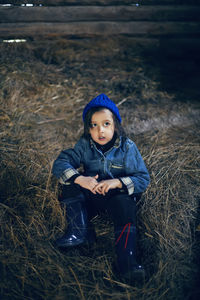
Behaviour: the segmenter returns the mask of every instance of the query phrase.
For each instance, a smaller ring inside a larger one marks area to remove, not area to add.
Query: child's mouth
[[[105,141],[105,137],[99,137],[99,140],[103,141],[104,139]]]

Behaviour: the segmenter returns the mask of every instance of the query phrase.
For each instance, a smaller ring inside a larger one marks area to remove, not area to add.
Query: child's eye
[[[91,128],[93,128],[97,126],[97,124],[96,123],[92,123],[91,126]]]
[[[110,122],[105,122],[104,125],[106,127],[110,125]]]

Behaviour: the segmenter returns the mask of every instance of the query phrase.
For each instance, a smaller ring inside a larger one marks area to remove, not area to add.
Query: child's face
[[[111,111],[107,109],[103,109],[100,111],[96,112],[92,115],[91,122],[91,127],[89,131],[91,136],[94,141],[101,145],[104,145],[108,143],[113,137],[115,128],[114,123],[113,117]]]

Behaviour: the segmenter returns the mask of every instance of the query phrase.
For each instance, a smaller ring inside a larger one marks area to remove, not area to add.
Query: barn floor
[[[199,129],[200,121],[198,57],[195,52],[190,55],[183,52],[177,56],[172,50],[137,47],[131,37],[100,38],[89,38],[37,41],[20,44],[0,44],[0,101],[1,105],[0,112],[1,173],[0,188],[1,201],[0,206],[1,234],[0,251],[1,299],[142,299],[162,300],[171,299],[196,299],[199,293],[197,280],[199,273],[199,187]],[[93,220],[97,233],[98,240],[93,249],[81,248],[60,253],[54,246],[54,240],[64,231],[66,224],[64,215],[57,200],[57,196],[59,188],[55,179],[51,175],[52,162],[63,148],[71,147],[81,134],[83,129],[81,116],[83,108],[88,101],[104,91],[118,106],[123,120],[123,125],[128,134],[136,143],[143,156],[151,175],[151,184],[138,206],[138,223],[139,233],[138,248],[147,272],[147,279],[142,287],[133,287],[123,283],[112,271],[113,255],[113,232],[112,223],[105,214]]]

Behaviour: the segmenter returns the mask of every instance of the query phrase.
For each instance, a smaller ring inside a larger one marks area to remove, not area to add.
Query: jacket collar
[[[119,148],[121,145],[122,139],[121,135],[120,138],[118,135],[114,143],[106,152],[110,150],[110,149],[114,147],[115,148]],[[90,138],[90,145],[91,147],[95,147],[97,149],[96,143],[91,139],[93,138]]]

